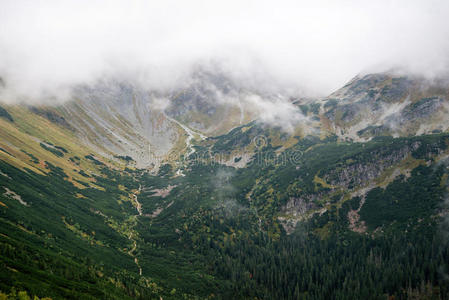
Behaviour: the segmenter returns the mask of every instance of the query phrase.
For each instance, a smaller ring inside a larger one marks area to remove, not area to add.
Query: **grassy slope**
[[[48,169],[45,164],[45,161],[62,168],[68,177],[67,180],[82,188],[77,182],[91,183],[94,180],[80,174],[79,171],[82,170],[87,174],[98,173],[98,165],[84,157],[95,153],[80,142],[72,131],[51,122],[47,119],[31,112],[24,106],[7,106],[9,112],[14,118],[13,122],[0,118],[0,147],[6,151],[0,151],[0,158],[4,161],[23,170],[29,169],[39,174],[48,173]],[[60,157],[45,149],[39,144],[43,142],[52,145],[64,148],[68,153],[61,152],[63,156]],[[111,168],[123,168],[117,162],[103,158],[99,159]],[[39,162],[33,162],[29,154],[37,158]]]
[[[188,164],[186,177],[174,177],[169,168],[165,175],[155,176],[133,172],[101,158],[105,166],[86,158],[91,152],[80,145],[71,132],[29,112],[25,107],[7,107],[15,123],[1,119],[1,147],[11,154],[0,151],[0,169],[4,175],[0,175],[0,186],[16,192],[30,206],[25,206],[15,199],[0,192],[0,242],[2,271],[1,290],[6,291],[12,286],[27,290],[34,295],[62,298],[100,298],[151,297],[178,298],[196,295],[204,298],[218,294],[230,296],[261,295],[258,291],[284,297],[281,287],[269,289],[263,283],[265,279],[261,276],[259,285],[246,279],[252,267],[247,257],[275,257],[280,251],[274,247],[290,240],[277,220],[282,207],[290,197],[303,194],[325,195],[316,201],[317,211],[325,207],[326,212],[311,218],[312,233],[325,240],[343,236],[352,243],[358,239],[348,228],[345,216],[350,202],[349,191],[328,191],[335,187],[324,180],[329,171],[368,161],[374,152],[391,153],[404,145],[418,142],[422,145],[413,152],[413,158],[388,168],[416,169],[422,166],[424,160],[436,163],[447,147],[447,136],[443,134],[413,138],[393,139],[378,139],[365,144],[336,142],[333,138],[322,139],[314,138],[288,140],[287,153],[298,151],[303,154],[298,161],[292,162],[254,160],[245,168],[239,170],[214,164]],[[243,148],[259,157],[272,157],[282,147],[282,136],[279,132],[267,130],[255,124],[238,128],[225,135],[204,142],[198,151],[221,151],[232,152]],[[401,234],[409,220],[405,214],[399,220],[403,226],[395,226],[390,214],[378,208],[389,204],[377,201],[377,194],[371,194],[361,215],[372,232],[380,225]],[[421,190],[413,190],[407,182],[405,187],[382,172],[377,183],[389,186],[384,197],[393,197],[402,190],[410,194],[411,201],[418,201]],[[145,189],[138,195],[146,214],[161,207],[165,209],[156,217],[137,217],[131,194],[137,191],[139,184]],[[432,205],[409,215],[414,218],[433,218],[437,198],[432,197]],[[40,140],[65,148],[69,152],[60,157],[41,147]],[[166,197],[155,196],[152,190],[165,188],[169,185],[177,185]],[[255,148],[251,140],[260,135],[267,135],[267,144]],[[432,188],[440,175],[432,177],[423,189]],[[246,241],[261,243],[259,248],[246,245],[236,247]],[[138,275],[135,257],[139,259],[143,276]],[[328,249],[332,255],[341,250],[338,245]],[[432,195],[441,196],[445,189],[435,189]],[[74,155],[80,158],[79,165],[69,160]],[[419,185],[422,179],[413,177],[412,184]],[[410,207],[402,202],[396,212]],[[32,158],[21,149],[39,159],[39,163],[32,162]],[[90,177],[79,175],[79,169],[84,170]],[[266,234],[268,243],[257,240]],[[254,287],[254,291],[245,290],[246,285]],[[91,186],[74,183],[75,179]],[[318,254],[317,265],[322,264]],[[238,247],[240,254],[233,254]],[[243,252],[243,261],[238,260]]]

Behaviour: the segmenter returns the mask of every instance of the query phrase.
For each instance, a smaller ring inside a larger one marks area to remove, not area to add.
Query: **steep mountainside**
[[[146,91],[129,83],[105,82],[89,87],[78,87],[73,100],[58,106],[0,105],[0,292],[12,295],[18,290],[37,297],[99,299],[346,299],[416,298],[449,299],[449,250],[447,237],[449,177],[448,87],[442,82],[429,83],[421,79],[389,74],[374,74],[356,77],[341,89],[323,99],[295,99],[287,106],[295,117],[294,128],[284,129],[278,119],[268,123],[246,97],[249,93],[273,102],[274,97],[240,90],[223,76],[199,72],[184,89],[164,94]]]
[[[75,100],[70,102],[59,108],[63,117],[67,120],[78,136],[85,144],[106,156],[128,156],[132,158],[136,167],[145,168],[158,166],[162,161],[173,159],[170,155],[175,156],[189,148],[191,143],[196,139],[201,140],[207,135],[224,133],[235,127],[255,118],[254,114],[245,111],[245,105],[239,101],[239,90],[231,86],[225,77],[197,71],[193,76],[190,84],[178,90],[170,91],[165,94],[148,92],[134,85],[112,81],[99,83],[92,87],[79,87],[74,94]]]
[[[446,131],[449,127],[449,105],[448,101],[449,91],[445,82],[430,82],[421,78],[412,78],[404,76],[384,74],[373,74],[355,78],[341,89],[332,94],[323,101],[323,115],[331,122],[336,134],[343,138],[355,140],[363,140],[375,136],[384,135],[403,136]]]
[[[109,82],[99,84],[92,88],[79,88],[76,93],[76,100],[68,103],[60,108],[64,117],[69,120],[70,124],[75,130],[78,136],[84,143],[105,155],[129,156],[135,161],[137,167],[150,167],[153,159],[163,159],[173,147],[182,147],[187,134],[164,113],[163,109],[158,107],[151,95],[130,85]]]

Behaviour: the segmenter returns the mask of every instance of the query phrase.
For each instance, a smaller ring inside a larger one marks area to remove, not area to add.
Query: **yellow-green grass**
[[[83,186],[72,179],[87,183],[92,183],[94,179],[82,176],[78,173],[80,169],[88,174],[92,172],[99,174],[98,167],[91,161],[85,158],[86,155],[93,154],[103,162],[111,167],[118,168],[122,166],[118,163],[102,158],[93,151],[80,142],[75,133],[66,128],[59,126],[40,116],[31,112],[26,106],[5,106],[15,121],[11,122],[0,118],[0,147],[4,149],[9,153],[0,150],[0,159],[22,170],[28,169],[41,175],[49,172],[45,162],[48,162],[62,169],[68,176],[68,180],[78,187],[82,188]],[[68,153],[64,153],[64,156],[60,157],[42,148],[40,143],[47,142],[66,149]],[[22,152],[25,151],[34,156],[40,161],[37,163],[33,162],[27,153]],[[79,157],[79,165],[69,159],[76,156]]]

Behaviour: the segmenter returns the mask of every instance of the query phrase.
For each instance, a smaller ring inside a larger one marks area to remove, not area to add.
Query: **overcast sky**
[[[1,0],[0,5],[0,73],[10,90],[14,90],[17,94],[31,98],[49,94],[57,94],[74,85],[88,83],[105,76],[120,76],[142,82],[149,88],[166,89],[180,84],[193,65],[214,62],[242,84],[266,86],[281,90],[300,91],[309,95],[327,95],[360,72],[370,72],[399,68],[430,77],[441,76],[447,72],[449,64],[449,1],[409,0],[405,1],[321,1],[207,1],[161,1],[37,1]]]

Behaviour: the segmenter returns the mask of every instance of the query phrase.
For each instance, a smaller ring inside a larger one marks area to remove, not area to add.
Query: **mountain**
[[[3,298],[19,294],[50,298],[116,299],[358,299],[411,298],[448,299],[449,250],[447,236],[449,177],[449,91],[446,82],[389,73],[359,75],[328,97],[313,99],[269,94],[259,91],[242,89],[225,75],[198,70],[182,88],[168,91],[149,91],[136,84],[111,80],[75,88],[72,100],[56,106],[0,105],[0,288]]]
[[[331,121],[336,134],[344,138],[355,140],[365,139],[381,135],[405,136],[447,131],[448,127],[448,104],[447,99],[448,95],[447,82],[430,82],[421,78],[417,78],[402,76],[393,76],[389,74],[371,74],[355,78],[341,89],[332,94],[323,101],[324,116]]]
[[[128,156],[132,158],[136,166],[144,168],[157,166],[159,162],[168,159],[171,153],[179,154],[188,147],[191,139],[204,138],[204,135],[213,135],[225,133],[234,127],[254,119],[250,112],[244,111],[244,105],[238,102],[228,103],[228,99],[238,99],[239,90],[225,79],[222,75],[209,74],[203,71],[198,71],[193,74],[189,84],[179,89],[169,91],[164,94],[157,92],[148,92],[135,85],[113,81],[99,83],[91,87],[80,87],[75,91],[74,100],[60,107],[61,114],[69,123],[83,143],[105,156]]]

